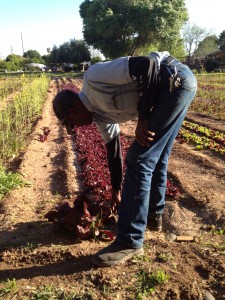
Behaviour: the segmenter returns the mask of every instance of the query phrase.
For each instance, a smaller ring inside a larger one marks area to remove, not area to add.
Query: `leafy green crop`
[[[11,190],[22,186],[25,184],[21,179],[19,174],[17,173],[7,172],[2,168],[0,168],[0,199],[5,195]]]

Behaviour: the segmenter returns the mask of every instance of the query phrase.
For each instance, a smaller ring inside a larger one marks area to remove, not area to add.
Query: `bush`
[[[210,72],[214,71],[214,70],[219,68],[220,64],[216,59],[209,59],[204,62],[204,66],[207,72]]]
[[[91,64],[96,64],[94,63],[101,62],[102,61],[101,57],[95,56],[97,57],[92,57],[91,62]]]
[[[64,66],[63,70],[66,72],[70,72],[73,71],[73,67],[68,66]]]

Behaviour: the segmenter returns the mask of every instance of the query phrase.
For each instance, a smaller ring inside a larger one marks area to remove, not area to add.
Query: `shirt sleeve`
[[[121,189],[123,171],[122,158],[121,144],[120,139],[120,135],[117,135],[115,138],[108,143],[106,143],[107,152],[108,164],[111,178],[111,182],[112,188],[116,191],[122,190]]]
[[[117,124],[109,124],[102,122],[97,122],[94,120],[96,124],[98,132],[100,133],[105,143],[108,143],[112,140],[119,134],[120,130],[119,125]]]
[[[156,91],[158,80],[158,74],[157,63],[154,57],[146,56],[140,56],[136,57],[130,57],[129,64],[129,69],[130,75],[133,81],[138,81],[138,86],[137,90],[139,94],[139,104],[138,102],[139,119],[145,120],[149,118],[150,113],[153,107],[156,96]]]

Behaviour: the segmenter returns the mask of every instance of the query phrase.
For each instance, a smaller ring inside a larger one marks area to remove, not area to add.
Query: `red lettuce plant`
[[[38,139],[40,142],[44,142],[47,138],[50,132],[50,128],[48,127],[43,127],[42,130],[43,130],[43,134],[38,134]]]

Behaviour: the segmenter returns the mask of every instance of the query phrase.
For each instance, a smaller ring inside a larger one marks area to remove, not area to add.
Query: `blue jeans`
[[[167,179],[167,166],[173,143],[178,133],[187,112],[189,106],[195,95],[197,87],[196,78],[187,66],[175,62],[178,75],[181,79],[181,85],[176,87],[171,90],[169,84],[162,85],[157,95],[154,108],[149,119],[149,130],[155,132],[155,137],[149,148],[142,147],[135,141],[128,150],[126,158],[126,171],[119,211],[117,242],[130,248],[138,248],[142,247],[144,239],[144,233],[146,228],[148,215],[150,213],[162,214],[165,206],[165,198]]]

